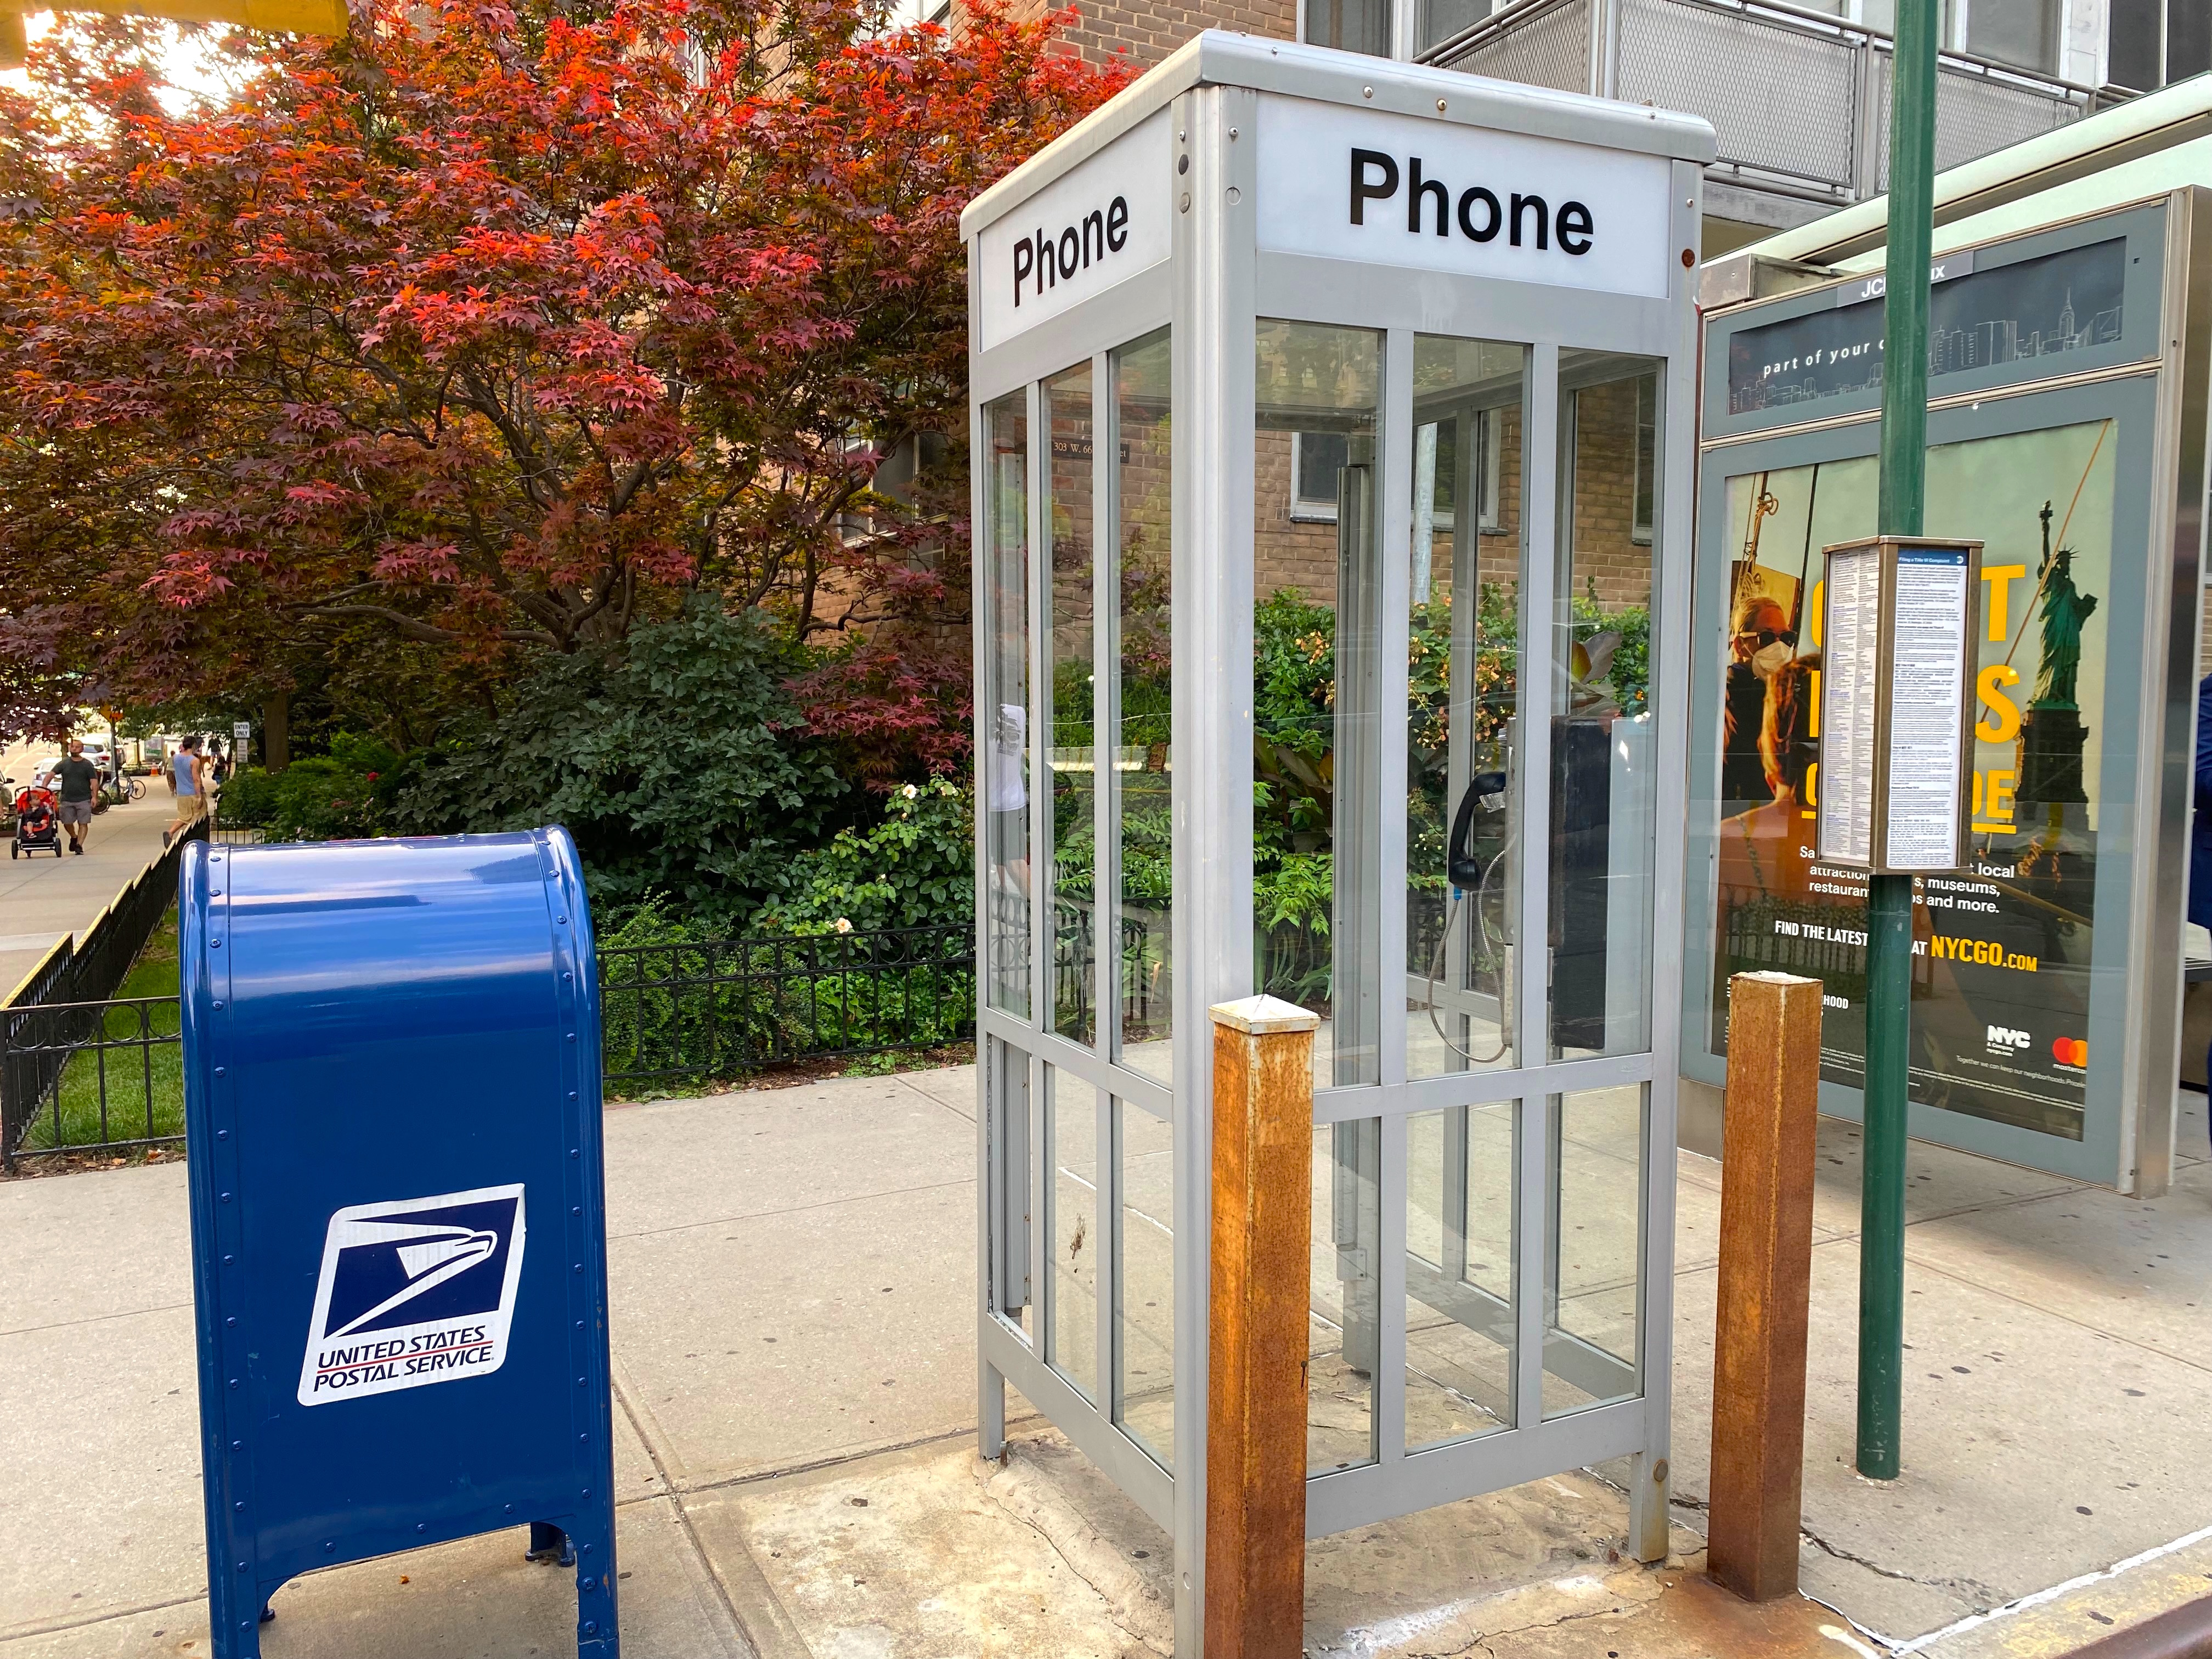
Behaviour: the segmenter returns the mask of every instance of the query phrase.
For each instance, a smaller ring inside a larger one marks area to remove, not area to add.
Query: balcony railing
[[[1886,33],[1793,5],[1739,0],[1522,0],[1431,49],[1423,61],[1467,72],[1703,115],[1717,128],[1719,155],[1708,179],[1836,206],[1882,194],[1886,191],[1893,46]],[[2115,97],[2049,76],[1947,52],[1939,57],[1936,161],[1939,172],[2075,122]]]

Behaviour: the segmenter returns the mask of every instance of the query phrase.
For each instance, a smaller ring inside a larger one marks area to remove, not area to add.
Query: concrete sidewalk
[[[2057,1653],[2212,1587],[2212,1544],[2175,1542],[2212,1523],[2212,1494],[2194,1474],[2212,1462],[2212,1315],[2200,1290],[2212,1261],[2212,1168],[2192,1161],[2170,1198],[2145,1205],[1928,1147],[1914,1147],[1905,1480],[1880,1488],[1850,1474],[1856,1138],[1833,1123],[1823,1133],[1803,1556],[1807,1588],[1853,1620],[1807,1600],[1747,1609],[1699,1577],[1718,1168],[1682,1158],[1676,1349],[1677,1558],[1654,1570],[1618,1559],[1625,1504],[1599,1472],[1574,1474],[1313,1544],[1309,1559],[1309,1653],[1540,1659],[1924,1652],[1948,1659]],[[1169,1650],[1170,1540],[1036,1418],[1022,1419],[1005,1466],[974,1458],[974,1072],[966,1068],[611,1109],[607,1121],[624,1648],[632,1659],[936,1659],[951,1654],[1133,1658]],[[169,1165],[0,1182],[0,1249],[11,1292],[0,1310],[0,1659],[207,1654],[184,1169]],[[565,1572],[524,1565],[518,1532],[313,1575],[280,1591],[264,1650],[275,1659],[506,1659],[572,1650],[573,1590]],[[2191,1097],[2185,1144],[2203,1149],[2202,1101]],[[2023,1610],[2007,1604],[2089,1577]]]
[[[84,855],[64,854],[58,860],[48,853],[0,861],[0,997],[14,988],[64,933],[81,933],[141,869],[162,852],[161,832],[174,817],[175,803],[159,778],[148,779],[146,797],[94,817]],[[19,763],[9,768],[11,775],[27,779],[28,766]]]

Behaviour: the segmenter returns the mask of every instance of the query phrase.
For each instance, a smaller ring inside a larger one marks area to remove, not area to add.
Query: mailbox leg
[[[616,1589],[617,1580],[611,1507],[590,1517],[590,1525],[579,1527],[570,1538],[577,1561],[578,1659],[618,1659],[619,1644]]]
[[[549,1522],[533,1522],[530,1527],[530,1540],[526,1559],[533,1562],[552,1562],[562,1567],[574,1567],[577,1559],[573,1542],[563,1529]]]

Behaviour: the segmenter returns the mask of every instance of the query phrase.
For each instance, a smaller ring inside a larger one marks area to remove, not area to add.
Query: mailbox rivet
[[[595,1621],[586,1621],[583,1627],[584,1632],[586,1636],[595,1635],[597,1632],[597,1626]]]
[[[234,1390],[239,1389],[240,1383],[240,1379],[234,1377],[229,1380],[229,1387]]]
[[[566,1033],[566,1040],[571,1042],[575,1041],[576,1034],[574,1032]]]
[[[231,1443],[231,1449],[234,1451],[242,1450],[242,1440],[234,1440]]]
[[[226,1129],[217,1130],[216,1138],[220,1140],[227,1140],[229,1137],[229,1131]]]
[[[582,1263],[579,1263],[574,1265],[574,1270],[575,1273],[581,1274],[584,1271],[584,1267]]]
[[[576,1380],[577,1386],[580,1388],[587,1386],[587,1379],[583,1376],[579,1376]]]
[[[246,1506],[244,1502],[240,1500],[234,1503],[234,1510],[242,1513]]]
[[[572,1215],[580,1216],[581,1212],[580,1206],[574,1206],[572,1208]]]
[[[226,1320],[227,1327],[234,1328],[237,1323],[236,1316],[228,1316]]]
[[[245,1561],[239,1561],[237,1565],[237,1571],[241,1573],[247,1572],[249,1565]]]
[[[581,1496],[583,1499],[587,1500],[592,1496],[590,1489],[583,1489],[581,1492]]]
[[[230,1255],[226,1255],[223,1258],[224,1264],[227,1266],[234,1264],[234,1256]]]
[[[212,1002],[212,1007],[216,1010],[222,1010],[225,1006],[223,1001],[219,999]]]
[[[575,1322],[575,1328],[580,1331],[585,1329],[585,1322],[580,1320]]]
[[[221,948],[222,941],[218,938],[210,941],[210,945],[211,948]]]
[[[220,1194],[220,1201],[226,1204],[229,1203],[233,1198],[231,1194],[226,1192]]]
[[[588,1443],[588,1433],[578,1435],[578,1439],[580,1445]]]
[[[556,925],[566,925],[567,921],[565,915],[556,916]]]
[[[514,1510],[514,1506],[511,1503],[504,1505],[504,1510],[506,1513],[512,1514]]]
[[[327,1554],[335,1552],[335,1541],[326,1541],[323,1547]]]
[[[577,1091],[570,1091],[568,1095],[568,1098],[573,1101],[578,1098]]]
[[[427,1533],[427,1523],[418,1523],[416,1530],[418,1534]]]
[[[572,1148],[570,1154],[571,1159],[576,1159],[580,1158],[580,1149]]]
[[[590,1543],[586,1543],[580,1547],[582,1553],[591,1553],[592,1547]]]
[[[592,1590],[595,1587],[595,1580],[586,1577],[581,1581],[580,1587],[582,1590],[588,1591]]]
[[[226,1076],[226,1068],[219,1066],[214,1069],[214,1074],[218,1077]]]

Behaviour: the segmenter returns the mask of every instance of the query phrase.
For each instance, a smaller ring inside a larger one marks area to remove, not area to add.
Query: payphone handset
[[[1469,780],[1455,811],[1447,847],[1446,870],[1449,895],[1445,918],[1425,979],[1426,1012],[1437,1036],[1451,1052],[1473,1064],[1492,1064],[1503,1056],[1509,1040],[1503,1027],[1511,952],[1504,914],[1491,917],[1491,898],[1494,880],[1513,851],[1516,838],[1509,807],[1517,763],[1517,720],[1508,720],[1504,736],[1504,769],[1476,772]],[[1468,978],[1487,972],[1502,1015],[1498,1047],[1485,1055],[1461,1047],[1445,1033],[1437,1013],[1437,989],[1443,976],[1446,956],[1462,905],[1472,897],[1474,906],[1467,940]]]

